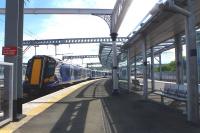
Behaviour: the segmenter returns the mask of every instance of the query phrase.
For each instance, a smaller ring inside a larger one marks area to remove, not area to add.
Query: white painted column
[[[119,94],[118,81],[118,77],[117,70],[118,66],[117,59],[117,52],[116,43],[117,33],[111,33],[111,37],[113,42],[112,45],[113,56],[112,61],[112,66],[113,64],[112,69],[113,74],[112,72],[113,76],[113,90],[112,92],[115,96],[115,94]]]
[[[153,92],[155,88],[155,84],[154,73],[154,50],[152,46],[151,51],[151,87]]]
[[[128,49],[127,58],[127,69],[128,83],[128,89],[130,92],[131,86],[131,64],[130,60],[131,62],[130,53],[130,48]]]
[[[175,38],[175,55],[176,59],[175,57],[176,61],[176,83],[179,84],[183,84],[183,71],[182,66],[183,68],[182,61],[182,48],[181,39],[181,35],[176,35]]]
[[[186,62],[187,66],[187,87],[188,91],[187,104],[188,108],[187,117],[188,121],[190,121],[196,123],[198,122],[199,118],[199,107],[198,102],[199,98],[198,93],[198,79],[197,60],[197,54],[196,43],[196,39],[195,20],[195,15],[194,11],[195,1],[193,0],[187,0],[188,10],[190,13],[190,15],[186,17],[186,28],[185,26],[186,32],[186,54],[187,58]]]
[[[148,97],[148,88],[147,73],[147,61],[146,46],[146,38],[143,40],[145,40],[143,46],[143,93],[144,99],[147,99]]]
[[[161,52],[159,55],[159,79],[162,80],[162,61]]]
[[[134,78],[136,81],[137,77],[137,64],[136,55],[134,58]]]

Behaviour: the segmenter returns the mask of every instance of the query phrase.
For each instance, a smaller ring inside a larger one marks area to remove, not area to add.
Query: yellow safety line
[[[12,122],[5,126],[0,129],[0,133],[11,133],[13,132],[24,124],[28,122],[30,120],[35,116],[36,116],[41,113],[47,109],[55,103],[67,96],[74,92],[75,91],[88,84],[96,81],[100,79],[89,81],[88,81],[81,83],[72,86],[67,88],[68,89],[61,90],[57,92],[55,92],[55,95],[54,95],[47,100],[46,99],[45,103],[39,103],[41,104],[30,111],[24,114],[27,116],[18,122]],[[58,93],[61,92],[63,93]]]

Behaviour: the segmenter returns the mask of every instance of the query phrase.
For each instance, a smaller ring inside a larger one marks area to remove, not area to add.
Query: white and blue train
[[[28,62],[24,81],[23,86],[24,93],[26,93],[30,94],[30,93],[43,91],[45,89],[53,89],[60,85],[72,83],[81,81],[89,79],[105,77],[107,73],[99,71],[93,70],[92,70],[78,66],[73,65],[64,63],[63,61],[44,55],[36,55],[31,58]]]

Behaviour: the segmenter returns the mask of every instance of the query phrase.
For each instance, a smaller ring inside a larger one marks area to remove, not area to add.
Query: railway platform
[[[23,105],[23,112],[27,116],[18,122],[13,122],[1,128],[0,131],[2,133],[12,132],[17,133],[62,133],[66,132],[75,133],[200,133],[200,127],[197,125],[193,125],[187,122],[185,117],[180,111],[159,103],[152,100],[143,100],[142,96],[138,94],[130,92],[131,93],[126,93],[126,91],[121,91],[120,95],[114,96],[111,95],[111,90],[112,85],[111,80],[105,79],[100,79],[96,80],[93,80],[80,83],[35,100],[30,102]]]

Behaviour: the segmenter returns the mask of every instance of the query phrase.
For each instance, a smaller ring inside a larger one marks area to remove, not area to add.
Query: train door
[[[71,72],[70,71],[70,66],[65,64],[63,64],[60,70],[62,77],[62,82],[68,82],[70,79],[71,81],[70,76]]]
[[[78,69],[75,65],[74,70],[74,80],[77,80],[78,78]]]
[[[75,79],[74,66],[70,66],[71,74],[71,80],[75,80]]]

